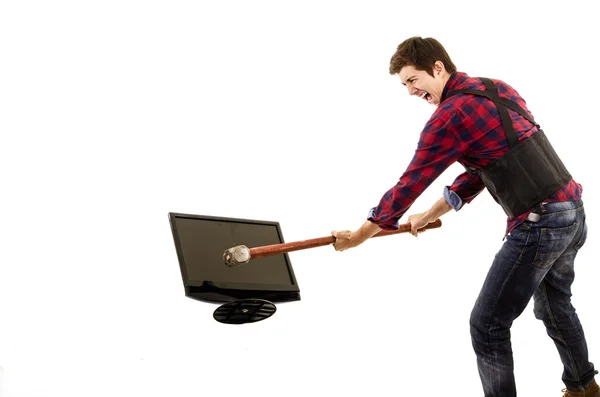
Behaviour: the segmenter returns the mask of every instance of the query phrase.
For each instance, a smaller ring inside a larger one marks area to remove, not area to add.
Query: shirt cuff
[[[399,220],[395,221],[393,224],[389,224],[377,222],[374,218],[375,218],[375,211],[378,207],[374,207],[369,210],[369,212],[367,218],[367,220],[372,222],[376,224],[383,230],[396,230],[400,227],[400,223]]]
[[[446,201],[455,211],[459,211],[462,206],[463,206],[463,202],[459,195],[453,191],[449,189],[449,186],[445,186],[443,195]]]

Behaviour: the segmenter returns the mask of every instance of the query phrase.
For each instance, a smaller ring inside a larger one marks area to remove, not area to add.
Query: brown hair
[[[393,75],[398,74],[404,66],[412,65],[415,69],[425,71],[433,77],[433,67],[436,61],[442,61],[446,70],[450,74],[457,71],[456,67],[450,58],[443,46],[434,38],[423,38],[419,36],[414,36],[404,41],[398,45],[397,50],[391,58],[389,72]]]

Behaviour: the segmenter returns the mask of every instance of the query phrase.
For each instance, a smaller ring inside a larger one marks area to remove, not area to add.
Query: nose
[[[411,87],[409,87],[409,94],[412,95],[416,95],[418,90],[413,86]]]

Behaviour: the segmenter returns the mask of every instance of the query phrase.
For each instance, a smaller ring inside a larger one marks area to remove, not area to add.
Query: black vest
[[[493,101],[499,113],[504,131],[510,148],[504,155],[494,160],[486,166],[478,169],[464,165],[468,172],[477,174],[481,179],[495,201],[501,205],[508,217],[516,217],[552,195],[573,178],[569,173],[538,124],[515,102],[499,96],[497,88],[489,78],[480,78],[486,87],[486,91],[465,89],[449,92],[447,98],[459,94],[469,94],[483,96]],[[519,142],[507,109],[513,110],[535,125],[539,129],[532,136]]]

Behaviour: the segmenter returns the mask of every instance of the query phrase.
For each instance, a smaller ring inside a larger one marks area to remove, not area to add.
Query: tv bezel
[[[209,215],[194,214],[175,212],[169,212],[168,216],[176,251],[186,297],[201,301],[218,303],[244,299],[264,299],[273,302],[283,302],[300,300],[300,290],[288,253],[277,254],[283,256],[292,284],[253,283],[235,282],[215,282],[211,280],[191,280],[188,275],[176,221],[179,218],[195,219],[222,222],[242,223],[256,225],[275,227],[280,242],[285,243],[280,223],[275,221],[260,220]],[[249,263],[240,266],[250,266],[253,264]]]

